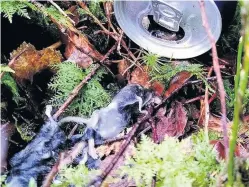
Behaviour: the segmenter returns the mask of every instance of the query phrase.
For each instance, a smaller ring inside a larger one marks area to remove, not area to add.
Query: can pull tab
[[[179,25],[183,14],[178,10],[168,4],[162,0],[152,0],[152,4],[153,16],[154,21],[158,23],[160,25],[168,29],[168,30],[175,31],[175,32],[179,31]]]

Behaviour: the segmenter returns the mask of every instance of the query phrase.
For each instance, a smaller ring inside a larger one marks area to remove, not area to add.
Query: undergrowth
[[[110,95],[106,91],[99,82],[105,73],[106,73],[104,69],[100,69],[86,85],[82,88],[77,96],[74,100],[69,106],[66,112],[69,115],[78,115],[82,116],[83,115],[87,116],[91,115],[93,111],[97,109],[105,106],[109,103],[110,99]],[[75,64],[70,62],[64,62],[52,67],[57,70],[56,74],[52,79],[48,86],[53,93],[52,97],[49,101],[49,103],[56,107],[58,107],[62,105],[68,97],[72,91],[88,74],[91,70],[91,67],[84,71]]]
[[[233,115],[234,105],[235,95],[234,90],[234,86],[228,81],[230,80],[224,80],[224,87],[227,95],[226,99],[226,103],[228,116],[229,119],[232,119]],[[243,104],[243,109],[242,113],[245,114],[249,113],[249,88],[247,88],[245,94]]]
[[[72,185],[76,187],[83,187],[87,185],[90,182],[91,178],[92,176],[92,178],[100,172],[97,170],[88,170],[88,168],[83,164],[81,164],[75,167],[70,167],[72,166],[65,167],[60,170],[58,180],[51,185],[53,187],[67,187]]]
[[[144,52],[143,61],[149,69],[149,73],[152,79],[151,81],[152,81],[156,80],[164,83],[167,85],[172,78],[177,74],[181,72],[186,71],[192,74],[193,75],[197,76],[197,78],[203,80],[206,84],[207,82],[203,75],[203,70],[202,65],[198,64],[190,64],[186,62],[182,62],[176,65],[173,64],[169,61],[164,60],[163,58],[155,54],[148,52]]]
[[[216,159],[216,152],[210,144],[204,141],[204,133],[202,132],[197,135],[193,135],[190,139],[182,140],[180,143],[177,139],[170,137],[166,137],[164,141],[160,144],[153,143],[153,142],[149,137],[143,136],[140,143],[135,151],[134,156],[128,159],[125,166],[122,166],[120,170],[121,175],[128,175],[128,179],[134,179],[137,186],[151,186],[152,178],[156,176],[156,186],[172,186],[179,187],[183,186],[187,187],[196,186],[211,186],[215,184],[216,180],[216,174],[220,172],[223,167],[223,163],[218,163]]]
[[[92,1],[88,1],[88,7],[90,12],[99,19],[103,21],[105,19],[105,15],[100,3],[106,1],[104,0],[90,0]],[[85,15],[89,13],[87,12],[81,8],[79,8],[78,11],[80,15]]]

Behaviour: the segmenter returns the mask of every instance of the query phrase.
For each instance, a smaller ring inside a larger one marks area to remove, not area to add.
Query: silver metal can
[[[202,24],[201,10],[200,9],[199,1],[163,0],[153,0],[149,1],[114,1],[114,9],[116,18],[120,26],[124,31],[128,37],[138,45],[149,51],[165,57],[179,59],[185,59],[198,56],[204,53],[210,49],[211,45],[206,32]],[[221,33],[222,23],[220,11],[213,0],[205,0],[205,7],[210,29],[216,41],[217,41]]]

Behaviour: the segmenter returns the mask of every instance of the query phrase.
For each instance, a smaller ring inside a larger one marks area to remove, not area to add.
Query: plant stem
[[[235,100],[234,113],[232,131],[232,136],[230,140],[229,158],[228,167],[228,187],[232,187],[234,183],[234,152],[236,147],[236,143],[238,134],[239,124],[239,123],[243,120],[239,117],[242,116],[243,102],[243,100],[247,86],[248,81],[249,67],[249,12],[249,2],[245,1],[242,1],[241,4],[242,23],[244,30],[244,58],[243,67],[240,72],[240,76],[239,78],[236,77],[236,81],[240,82],[237,86],[236,96]],[[240,54],[238,54],[238,58],[241,60]],[[237,68],[237,72],[238,74],[236,76],[239,76],[239,73],[238,69]]]
[[[226,102],[225,98],[226,94],[220,70],[217,51],[215,42],[216,43],[215,39],[212,34],[208,21],[207,14],[206,15],[204,0],[200,0],[200,4],[201,12],[203,27],[205,28],[208,38],[210,41],[212,49],[213,66],[215,74],[216,74],[218,87],[220,98],[221,109],[222,117],[221,117],[223,133],[224,143],[226,159],[228,156],[228,135],[227,131],[226,112]]]
[[[239,76],[241,68],[242,57],[243,49],[243,37],[240,38],[238,49],[237,60],[236,74],[235,77],[235,87],[234,89],[235,93],[235,97],[236,99],[239,84],[240,76]]]

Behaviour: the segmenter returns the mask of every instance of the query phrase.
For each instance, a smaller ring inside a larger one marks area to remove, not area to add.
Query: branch
[[[57,111],[53,116],[54,119],[57,119],[65,110],[71,103],[73,100],[78,94],[81,88],[86,84],[89,79],[93,76],[100,66],[101,65],[97,64],[95,66],[89,74],[82,80],[80,84],[76,86],[70,94],[68,98],[64,103]],[[101,63],[103,63],[114,50],[116,45],[114,45],[106,54],[100,62]]]
[[[53,116],[54,119],[57,119],[65,110],[71,103],[73,100],[78,94],[80,90],[95,73],[97,71],[100,66],[101,65],[97,64],[96,65],[88,75],[81,81],[79,85],[76,86],[70,94],[66,101],[64,103],[57,111]]]
[[[97,17],[93,15],[85,4],[85,3],[81,1],[77,1],[81,8],[84,10],[94,19],[95,23],[97,23],[101,28],[104,32],[104,33],[108,33],[112,38],[118,42],[119,42],[120,38],[120,34],[119,34],[114,30],[113,29],[113,33],[108,31],[108,29],[106,29],[98,19]],[[121,42],[120,42],[123,47],[128,53],[133,60],[137,59],[136,58],[132,52],[130,51],[125,42],[121,37]]]
[[[221,117],[223,133],[224,141],[224,145],[225,149],[226,157],[228,156],[228,137],[226,119],[226,102],[225,97],[226,95],[222,78],[219,64],[217,51],[216,47],[215,40],[212,34],[209,26],[207,17],[204,5],[204,0],[200,0],[200,4],[202,19],[203,25],[206,31],[212,47],[212,51],[213,65],[215,73],[217,77],[217,81],[219,92],[220,97],[221,109],[222,117]]]
[[[54,178],[57,174],[61,168],[73,162],[73,161],[82,151],[86,145],[86,142],[79,142],[73,147],[71,151],[66,151],[60,154],[60,158],[59,159],[53,167],[50,172],[46,177],[44,181],[43,182],[43,187],[50,187],[52,182]],[[65,158],[64,155],[67,154],[67,155]]]
[[[151,118],[152,109],[151,106],[148,110],[148,114],[139,121],[133,125],[133,126],[131,130],[127,136],[127,138],[123,143],[119,151],[115,156],[108,166],[103,170],[102,174],[96,177],[92,180],[89,182],[87,186],[89,187],[93,185],[96,187],[102,186],[101,185],[102,183],[106,178],[112,170],[115,165],[119,159],[125,151],[131,141],[138,129],[140,125],[144,123],[149,119]]]
[[[52,1],[54,0],[47,0],[56,8],[57,8],[58,11],[63,15],[74,25],[75,25],[75,23],[62,9],[54,2]]]

